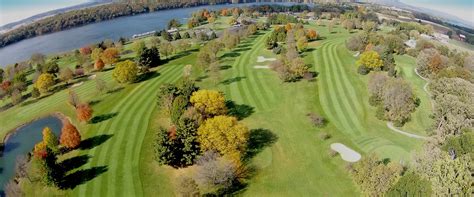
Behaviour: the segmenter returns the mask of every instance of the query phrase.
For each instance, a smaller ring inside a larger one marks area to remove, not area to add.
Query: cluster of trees
[[[31,67],[29,64],[16,64],[13,66],[9,66],[4,69],[0,68],[0,99],[5,99],[10,98],[13,105],[16,105],[24,100],[23,92],[27,91],[27,87],[29,82],[27,79],[27,75]]]
[[[223,50],[231,50],[235,48],[239,44],[241,40],[252,35],[256,34],[258,31],[267,28],[263,25],[250,24],[236,31],[224,30],[221,37],[217,39],[212,40],[208,42],[202,47],[200,49],[197,56],[196,66],[203,71],[208,73],[212,80],[216,83],[220,81],[220,73],[221,67],[219,62],[218,53]]]
[[[284,14],[270,14],[267,19],[268,20],[266,21],[272,25],[280,24],[279,25],[291,23],[297,23],[298,21],[295,16]]]
[[[242,161],[246,152],[246,146],[249,135],[249,131],[247,127],[237,121],[237,118],[227,115],[228,111],[224,94],[214,90],[199,90],[192,81],[186,79],[176,84],[167,84],[161,87],[158,94],[158,107],[171,118],[171,127],[158,129],[155,146],[155,158],[160,164],[180,168],[193,165],[197,170],[192,173],[184,173],[177,178],[177,192],[184,195],[195,194],[217,194],[223,192],[235,183],[238,177],[238,169],[243,167]]]
[[[446,77],[447,78],[460,78],[473,82],[473,77],[472,72],[474,69],[474,59],[466,52],[462,52],[452,51],[445,47],[441,47],[434,48],[434,45],[431,45],[421,51],[417,57],[417,69],[418,73],[424,77],[433,79]]]
[[[27,180],[31,182],[38,182],[45,185],[57,187],[63,190],[67,185],[64,178],[67,172],[70,168],[63,163],[58,162],[57,156],[66,150],[72,150],[78,148],[81,142],[81,135],[74,125],[67,120],[64,120],[59,140],[49,127],[45,127],[42,132],[43,137],[42,141],[38,143],[34,146],[33,155],[32,157],[19,158],[16,163],[15,170],[16,175],[13,180],[8,183],[7,195],[12,194],[17,194],[24,195],[18,184],[21,179]],[[75,164],[67,164],[71,166]]]
[[[281,79],[286,82],[291,82],[298,81],[306,75],[312,75],[309,71],[309,67],[305,63],[303,59],[300,56],[299,52],[302,52],[306,49],[308,41],[306,36],[308,36],[301,24],[298,24],[293,27],[291,24],[287,24],[284,28],[280,27],[275,29],[275,31],[280,32],[285,32],[286,42],[286,48],[283,50],[281,50],[278,60],[271,63],[270,68],[276,71]],[[266,42],[272,42],[271,39]],[[277,38],[279,34],[281,33],[277,33]],[[298,38],[298,41],[294,40]]]
[[[379,119],[386,120],[394,122],[396,126],[401,126],[406,122],[410,120],[410,115],[415,109],[418,105],[419,101],[416,97],[409,83],[401,78],[393,78],[389,77],[385,74],[380,72],[375,73],[371,74],[368,85],[369,95],[370,93],[369,103],[373,106],[377,106],[377,116]]]

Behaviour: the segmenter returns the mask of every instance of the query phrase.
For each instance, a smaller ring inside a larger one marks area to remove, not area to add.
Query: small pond
[[[14,175],[15,166],[16,158],[19,156],[26,156],[34,147],[34,145],[42,140],[42,129],[45,127],[49,127],[58,137],[62,127],[62,123],[60,119],[53,116],[49,116],[44,118],[39,119],[27,124],[20,127],[13,133],[9,136],[5,143],[3,154],[0,158],[0,197],[4,193],[3,190],[5,185]]]

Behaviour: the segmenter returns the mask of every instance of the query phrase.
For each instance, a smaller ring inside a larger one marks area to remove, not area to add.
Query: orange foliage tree
[[[104,61],[103,63],[102,59],[98,59],[98,61],[97,59],[94,65],[94,68],[99,71],[101,71],[105,66]]]
[[[81,49],[79,50],[82,55],[90,55],[92,53],[92,49],[90,47],[86,46],[86,47],[79,48]]]
[[[118,49],[111,47],[113,48],[107,48],[102,54],[100,59],[102,59],[105,64],[112,64],[116,62],[118,58],[119,54],[119,53]]]
[[[77,119],[81,122],[85,122],[89,121],[92,117],[93,110],[92,109],[87,103],[82,103],[84,104],[79,104],[76,109],[76,111]]]
[[[318,37],[318,35],[316,31],[312,29],[310,29],[309,31],[308,29],[307,35],[306,35],[309,40],[316,40]]]
[[[63,126],[61,132],[60,141],[61,145],[62,145],[68,148],[73,149],[77,148],[80,144],[81,140],[81,136],[75,126],[68,121],[64,121],[63,124]]]

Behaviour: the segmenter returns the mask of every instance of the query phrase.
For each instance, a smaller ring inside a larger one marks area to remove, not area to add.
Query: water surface
[[[5,143],[5,147],[2,158],[0,156],[0,196],[2,195],[4,186],[14,175],[15,166],[16,158],[19,156],[25,156],[33,149],[35,144],[42,141],[42,129],[45,127],[49,127],[56,136],[59,136],[62,126],[61,120],[56,117],[52,116],[48,116],[34,121],[19,128],[12,134],[9,137]]]

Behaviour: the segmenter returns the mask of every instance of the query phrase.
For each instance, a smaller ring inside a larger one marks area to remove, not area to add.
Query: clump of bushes
[[[328,152],[329,156],[334,157],[338,155],[338,152],[332,149],[331,148]]]
[[[322,140],[326,140],[332,137],[331,136],[331,135],[325,132],[321,132],[319,135],[320,139]]]
[[[321,127],[320,128],[325,126],[327,122],[327,120],[323,117],[320,115],[316,113],[310,112],[312,113],[308,113],[307,115],[309,118],[312,124],[317,127]]]

